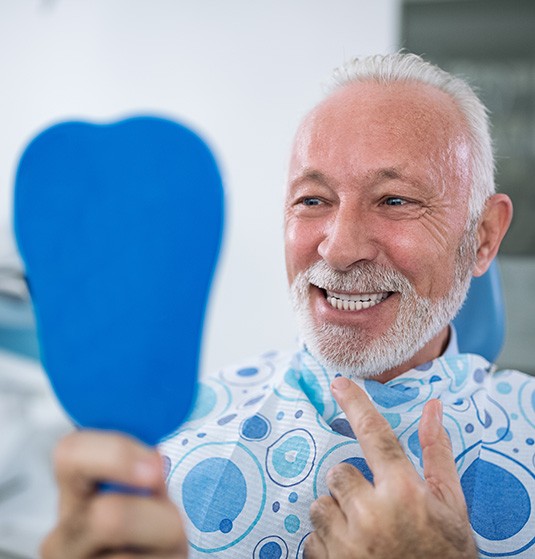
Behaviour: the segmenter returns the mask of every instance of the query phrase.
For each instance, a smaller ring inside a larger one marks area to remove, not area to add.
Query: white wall
[[[204,370],[210,370],[236,359],[275,347],[292,345],[295,333],[287,298],[283,259],[281,207],[287,157],[292,134],[300,118],[322,95],[321,85],[333,68],[353,55],[396,50],[399,0],[281,0],[277,1],[227,0],[5,0],[0,5],[0,226],[7,230],[10,222],[11,190],[16,162],[28,139],[52,122],[71,118],[113,120],[132,112],[159,112],[193,125],[212,145],[222,166],[228,194],[228,217],[225,246],[206,332]]]

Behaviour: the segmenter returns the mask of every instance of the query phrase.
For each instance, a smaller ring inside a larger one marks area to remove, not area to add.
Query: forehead
[[[383,167],[387,168],[412,165],[420,168],[442,166],[445,162],[453,173],[465,175],[469,173],[467,127],[463,116],[453,100],[445,93],[429,85],[413,82],[398,82],[383,84],[370,81],[350,84],[338,89],[309,113],[298,130],[292,155],[290,173],[297,173],[305,167],[329,166],[357,174],[365,167]]]

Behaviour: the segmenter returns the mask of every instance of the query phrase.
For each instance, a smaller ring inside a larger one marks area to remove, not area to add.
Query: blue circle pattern
[[[293,478],[299,475],[306,466],[310,453],[310,448],[308,442],[303,437],[297,436],[292,436],[287,439],[277,448],[273,452],[273,458],[272,460],[273,466],[279,475],[288,478]]]
[[[288,555],[288,547],[286,542],[280,536],[272,535],[264,538],[257,543],[253,551],[253,559],[287,559]]]
[[[299,518],[295,515],[294,514],[290,514],[285,518],[284,523],[286,529],[290,534],[294,534],[295,533],[299,530],[300,526],[300,522]]]
[[[188,419],[190,421],[196,420],[207,416],[215,407],[217,400],[217,396],[215,390],[206,384],[202,383],[199,383],[197,397],[197,402],[195,407]]]
[[[196,465],[186,476],[183,483],[182,494],[184,509],[189,518],[200,532],[214,532],[219,530],[227,534],[232,528],[232,524],[244,507],[247,497],[247,487],[245,478],[239,467],[230,460],[216,457],[206,459]],[[214,485],[210,501],[201,499],[200,495],[206,490],[206,479],[225,479],[228,486],[232,487],[232,491],[228,491],[224,485],[218,484]],[[224,504],[225,517],[221,517],[221,506],[214,506],[214,502],[218,504]]]
[[[310,433],[303,429],[294,429],[285,433],[271,445],[268,447],[266,455],[266,467],[268,475],[272,481],[278,485],[289,487],[301,483],[309,476],[314,464],[316,455],[316,447],[314,439]]]
[[[377,381],[371,380],[366,380],[364,383],[365,388],[375,402],[382,408],[388,409],[403,405],[416,399],[419,395],[419,388],[417,387],[407,386],[403,384],[383,384]]]
[[[493,395],[488,390],[488,364],[476,356],[459,356],[425,364],[414,377],[382,384],[370,380],[362,383],[373,401],[396,432],[416,467],[422,471],[422,453],[415,420],[426,400],[440,393],[448,412],[456,459],[471,521],[483,555],[495,557],[515,556],[532,549],[535,540],[534,533],[523,536],[527,527],[535,524],[535,506],[533,499],[534,480],[535,438],[520,426],[522,422],[535,426],[535,383],[527,381],[520,387],[510,375],[495,375]],[[332,406],[324,380],[325,369],[318,372],[308,367],[287,369],[284,378],[285,388],[274,398],[266,399],[263,393],[247,400],[240,415],[236,406],[214,418],[223,440],[229,441],[236,432],[245,442],[268,441],[258,445],[259,453],[257,458],[265,463],[265,472],[272,483],[270,491],[271,518],[279,520],[281,533],[292,534],[292,550],[298,540],[300,549],[307,536],[309,496],[325,493],[323,477],[334,463],[345,462],[359,469],[367,480],[373,483],[373,475],[363,457],[355,456],[358,443],[347,419],[339,412],[331,418]],[[181,492],[184,509],[189,520],[201,533],[225,535],[240,531],[240,536],[227,545],[201,551],[210,553],[229,549],[254,528],[248,540],[256,536],[255,559],[285,559],[288,555],[288,545],[280,536],[258,537],[258,519],[244,532],[237,521],[249,500],[258,498],[250,484],[247,471],[232,453],[203,459],[191,465],[183,480]],[[243,386],[261,386],[263,391],[276,366],[262,364],[225,372],[222,378],[236,385],[234,399]],[[209,415],[217,406],[218,393],[207,385],[199,390],[198,407],[191,416],[192,420]],[[318,423],[328,421],[324,428],[334,436],[317,460],[316,436],[326,437],[302,428],[290,428],[296,425],[314,426],[309,419],[317,416]],[[218,439],[217,432],[204,425],[202,435]],[[280,487],[291,487],[303,483],[300,490],[282,494]],[[514,454],[526,465],[513,468],[506,463],[521,464],[510,458]],[[517,397],[517,414],[510,402]],[[508,448],[509,457],[497,449]],[[254,406],[253,415],[244,415]],[[301,401],[298,408],[290,402]],[[341,436],[347,441],[338,445]],[[511,418],[516,422],[511,430]]]
[[[473,529],[480,535],[489,540],[504,540],[517,534],[525,525],[529,519],[531,508],[530,497],[525,487],[513,474],[498,466],[482,459],[476,458],[461,477],[461,485],[465,495],[471,495],[477,487],[477,499],[467,499],[468,510]],[[509,513],[514,510],[514,514]]]
[[[331,429],[336,432],[344,436],[354,439],[357,439],[353,431],[349,422],[346,418],[336,418],[330,425]]]
[[[244,368],[237,370],[236,374],[241,377],[250,377],[255,375],[258,374],[258,368],[254,367],[246,367],[248,368]]]
[[[207,442],[189,450],[175,465],[168,480],[169,494],[178,506],[182,508],[192,550],[202,553],[219,553],[231,548],[247,537],[260,521],[266,502],[266,481],[262,466],[251,450],[238,441],[232,442]]]
[[[391,428],[395,430],[401,423],[401,415],[397,413],[385,413],[387,412],[383,413],[383,417],[388,421],[391,427]]]
[[[226,518],[220,522],[219,527],[220,531],[225,534],[230,532],[231,531],[233,527],[233,523],[230,519]]]
[[[260,548],[259,559],[280,559],[282,556],[282,549],[280,545],[276,542],[269,542],[265,544]]]
[[[271,424],[265,417],[260,414],[255,414],[255,415],[245,420],[244,421],[241,426],[241,435],[244,439],[252,441],[255,440],[263,440],[268,436],[271,430]]]

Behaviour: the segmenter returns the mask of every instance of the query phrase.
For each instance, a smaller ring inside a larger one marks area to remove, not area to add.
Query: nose
[[[318,247],[318,253],[329,266],[340,271],[349,271],[357,262],[372,261],[378,256],[378,248],[373,236],[373,231],[370,221],[360,212],[348,209],[344,210],[340,209],[326,227],[323,238]]]

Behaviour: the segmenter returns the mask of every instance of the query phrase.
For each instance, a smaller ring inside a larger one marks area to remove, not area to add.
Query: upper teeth
[[[327,301],[335,308],[342,310],[360,310],[369,308],[381,302],[388,296],[388,292],[359,294],[349,294],[326,291],[327,297]]]

